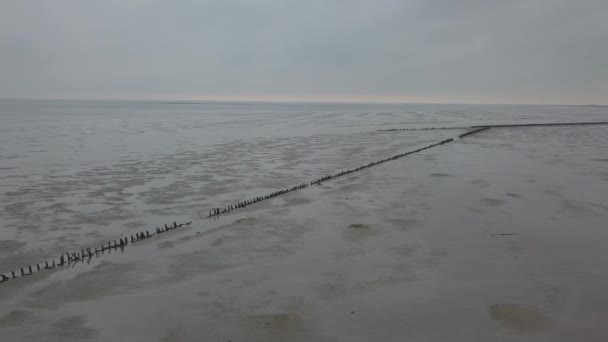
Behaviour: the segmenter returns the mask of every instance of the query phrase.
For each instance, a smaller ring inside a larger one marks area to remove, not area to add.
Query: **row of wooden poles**
[[[469,129],[472,127],[424,127],[422,128],[401,128],[381,129],[377,130],[377,132],[385,132],[406,131],[419,131],[438,130],[452,130],[457,129],[461,130],[465,129]]]
[[[418,131],[439,130],[462,129],[480,129],[484,130],[492,128],[508,128],[531,127],[535,127],[568,126],[576,126],[599,125],[608,125],[608,121],[594,121],[592,122],[561,122],[539,123],[529,123],[507,124],[496,124],[476,125],[465,127],[433,127],[411,128],[402,128],[380,129],[376,131],[381,132],[408,131]],[[471,131],[466,133],[465,132],[465,136],[479,132],[480,131]]]
[[[129,237],[126,237],[108,241],[107,245],[103,243],[98,247],[94,247],[84,248],[79,251],[62,253],[59,257],[44,261],[43,263],[38,263],[33,266],[29,265],[13,271],[7,274],[4,273],[0,274],[0,284],[13,279],[31,275],[38,272],[55,269],[59,267],[68,267],[74,265],[79,262],[85,262],[89,263],[93,257],[97,258],[105,254],[106,250],[110,255],[112,251],[120,250],[122,252],[129,245],[178,228],[192,224],[192,221],[184,223],[178,224],[174,221],[172,226],[166,224],[162,227],[157,227],[155,231],[151,232],[147,230],[139,232]]]
[[[482,132],[483,131],[489,130],[492,127],[480,127],[482,128],[475,129],[464,133],[459,135],[459,139],[461,139],[467,136]]]
[[[58,267],[64,267],[73,265],[79,262],[89,262],[94,257],[98,257],[106,252],[110,253],[117,250],[123,251],[129,245],[181,227],[191,225],[192,221],[184,223],[178,224],[174,221],[172,226],[166,224],[162,227],[157,227],[155,231],[151,232],[146,230],[130,236],[111,241],[108,241],[107,245],[101,244],[100,247],[82,249],[79,251],[62,253],[59,257],[48,260],[43,263],[38,263],[33,266],[29,265],[16,271],[11,271],[8,275],[4,273],[0,273],[0,284],[13,279],[31,275],[37,272],[54,269]],[[263,196],[258,196],[251,199],[239,202],[233,205],[229,205],[223,208],[215,208],[209,211],[209,217],[213,217],[236,210],[261,201],[269,199],[314,185],[369,168],[393,160],[397,159],[454,141],[455,140],[451,138],[414,150],[399,154],[352,169],[342,171],[319,178],[313,181],[304,183],[280,190],[271,193]],[[459,135],[459,139],[488,129],[489,127],[482,127]]]
[[[415,150],[399,154],[358,167],[354,169],[349,169],[319,178],[315,180],[273,192],[263,196],[259,196],[243,201],[228,205],[223,208],[214,208],[208,212],[208,217],[215,217],[244,207],[294,191],[306,188],[309,186],[321,184],[323,182],[356,172],[393,160],[428,149],[454,141],[450,138]],[[474,134],[486,129],[485,127],[484,129],[478,129],[459,136],[461,138],[467,135]]]

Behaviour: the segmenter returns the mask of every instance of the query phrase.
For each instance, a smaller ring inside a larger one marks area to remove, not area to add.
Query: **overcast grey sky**
[[[56,98],[297,100],[354,101],[467,102],[474,103],[608,103],[608,0],[216,0],[97,0],[0,0],[0,98]]]

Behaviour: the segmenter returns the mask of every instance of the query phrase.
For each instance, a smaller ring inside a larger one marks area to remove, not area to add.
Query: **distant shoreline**
[[[543,103],[478,103],[456,102],[412,102],[368,101],[317,101],[293,100],[275,101],[253,100],[173,100],[137,99],[97,99],[89,98],[85,99],[65,98],[0,98],[0,101],[39,101],[58,102],[62,101],[79,102],[116,102],[139,103],[144,103],[166,105],[208,105],[221,104],[244,105],[263,105],[267,104],[282,105],[451,105],[474,106],[532,106],[536,107],[545,106],[568,107],[580,107],[601,108],[608,107],[608,104],[575,104]]]

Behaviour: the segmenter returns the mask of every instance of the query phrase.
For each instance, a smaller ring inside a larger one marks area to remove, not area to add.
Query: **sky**
[[[219,0],[92,0],[0,0],[0,98],[54,98],[109,99],[384,102],[608,104],[608,1],[602,0]]]

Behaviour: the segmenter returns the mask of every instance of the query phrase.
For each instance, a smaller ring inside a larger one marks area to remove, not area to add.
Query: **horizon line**
[[[47,98],[43,97],[16,97],[6,98],[0,97],[0,101],[12,100],[23,101],[27,100],[32,101],[90,101],[143,102],[163,104],[198,104],[217,103],[264,104],[423,104],[446,105],[487,105],[542,106],[567,106],[590,107],[607,107],[608,103],[604,104],[596,103],[583,104],[567,103],[551,103],[529,102],[515,103],[493,102],[465,102],[439,101],[435,102],[415,101],[389,101],[380,100],[376,101],[370,100],[365,101],[347,100],[325,100],[303,99],[259,100],[249,99],[235,99],[231,100],[225,99],[149,99],[127,98],[87,98],[51,97]]]

